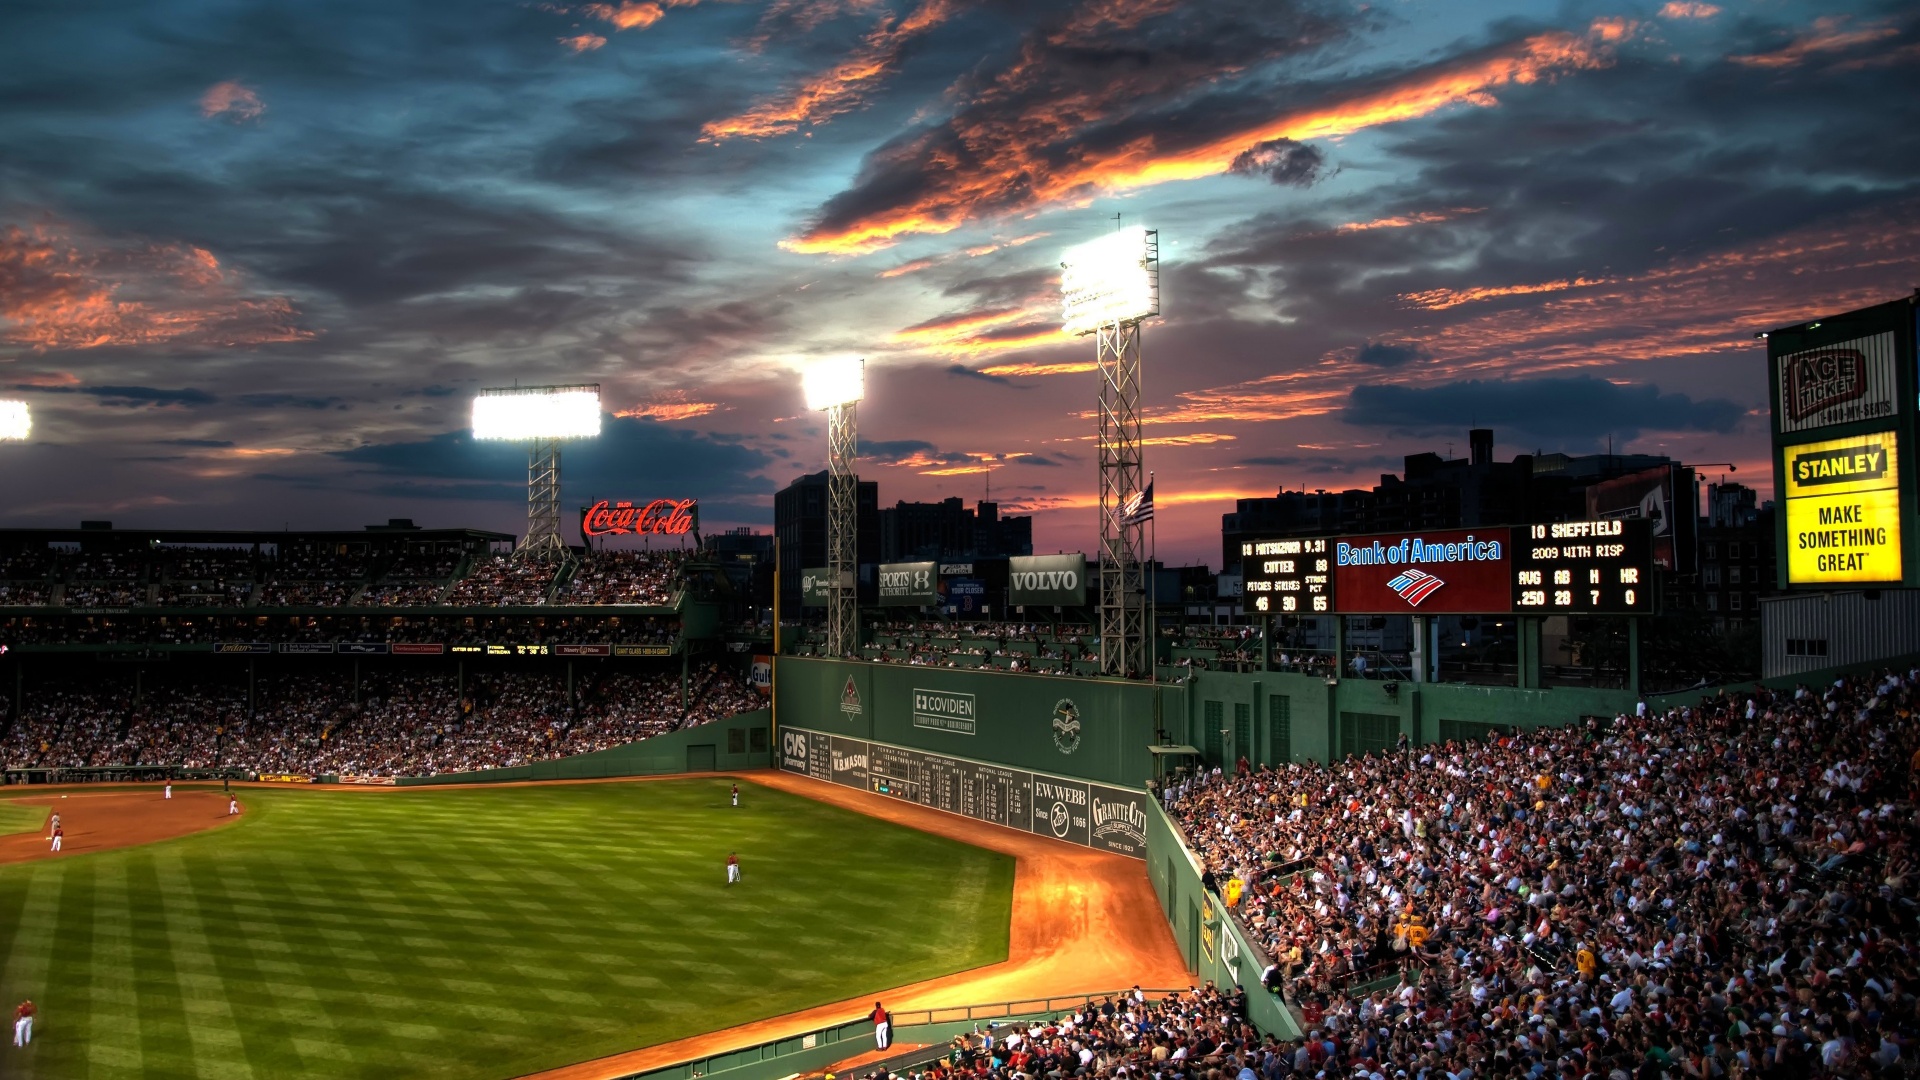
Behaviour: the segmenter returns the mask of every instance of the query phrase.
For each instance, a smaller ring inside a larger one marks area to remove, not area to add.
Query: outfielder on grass
[[[740,882],[740,864],[736,853],[730,853],[726,861],[727,882],[728,886]]]
[[[24,1000],[16,1009],[14,1025],[14,1046],[23,1047],[29,1045],[32,1037],[33,1019],[37,1010],[30,1000]]]

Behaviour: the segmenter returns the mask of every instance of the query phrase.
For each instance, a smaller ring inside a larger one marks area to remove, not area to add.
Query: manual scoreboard
[[[1247,541],[1242,543],[1243,612],[1249,614],[1311,615],[1335,613],[1333,572],[1328,538]]]
[[[1648,521],[1640,519],[1606,519],[1520,526],[1513,528],[1513,607],[1518,613],[1565,614],[1643,614],[1655,610],[1652,547]]]

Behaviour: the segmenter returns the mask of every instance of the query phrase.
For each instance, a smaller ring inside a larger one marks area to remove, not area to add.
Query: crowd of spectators
[[[1258,1032],[1247,1019],[1245,995],[1237,989],[1230,993],[1208,986],[1156,999],[1137,989],[1042,1021],[986,1025],[981,1031],[952,1038],[945,1056],[915,1074],[913,1080],[1213,1080],[1277,1080],[1292,1070],[1280,1070],[1279,1057],[1291,1055],[1278,1043]]]
[[[546,604],[558,567],[552,564],[521,560],[502,555],[477,560],[462,579],[457,582],[444,602],[451,605],[530,606]]]
[[[673,646],[682,627],[678,617],[642,615],[467,616],[463,615],[368,616],[364,615],[227,615],[211,614],[179,616],[77,616],[31,617],[0,620],[0,643],[50,645],[134,643],[169,645],[224,642],[308,642],[488,644],[637,644]]]
[[[638,550],[590,551],[576,567],[557,602],[567,604],[626,604],[664,606],[672,602],[678,576],[687,552],[669,549],[660,551]]]
[[[1329,765],[1241,766],[1168,786],[1164,795],[1227,909],[1268,956],[1267,983],[1298,1005],[1310,1033],[1300,1063],[1331,1077],[1365,1066],[1373,1075],[1640,1077],[1859,1076],[1915,1066],[1920,947],[1914,838],[1920,743],[1918,670],[1785,693],[1743,692],[1664,712],[1642,709],[1610,720],[1354,757]]]
[[[337,669],[263,675],[256,689],[257,710],[249,716],[246,685],[215,679],[157,679],[137,694],[126,680],[51,681],[28,689],[24,711],[0,739],[0,768],[160,765],[190,768],[233,767],[266,774],[424,775],[503,767],[607,748],[760,708],[764,700],[736,671],[713,663],[693,673],[684,705],[678,670],[589,672],[571,702],[564,673],[552,670],[502,670],[474,673],[462,684],[452,669],[370,671],[356,693],[351,677]]]
[[[411,550],[394,558],[379,581],[367,588],[361,601],[370,606],[408,607],[438,604],[448,589],[450,580],[458,570],[465,556],[457,550]]]
[[[0,742],[0,764],[10,768],[39,766],[54,767],[105,765],[117,746],[132,703],[132,684],[127,680],[95,678],[82,682],[56,684],[27,696]]]
[[[264,582],[259,592],[259,607],[313,606],[344,606],[351,602],[368,575],[371,560],[366,554],[297,549],[281,553],[280,558],[266,565]]]

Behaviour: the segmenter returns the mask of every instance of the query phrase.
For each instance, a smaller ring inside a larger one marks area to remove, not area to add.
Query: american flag
[[[1123,500],[1117,516],[1120,523],[1127,526],[1142,524],[1154,518],[1153,483],[1150,479],[1149,484],[1141,491],[1137,492]]]

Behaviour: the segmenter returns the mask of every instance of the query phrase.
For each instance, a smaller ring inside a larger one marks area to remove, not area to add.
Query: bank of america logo
[[[1388,582],[1388,587],[1408,601],[1410,605],[1417,607],[1421,602],[1445,584],[1442,578],[1419,570],[1411,569],[1403,572]]]

